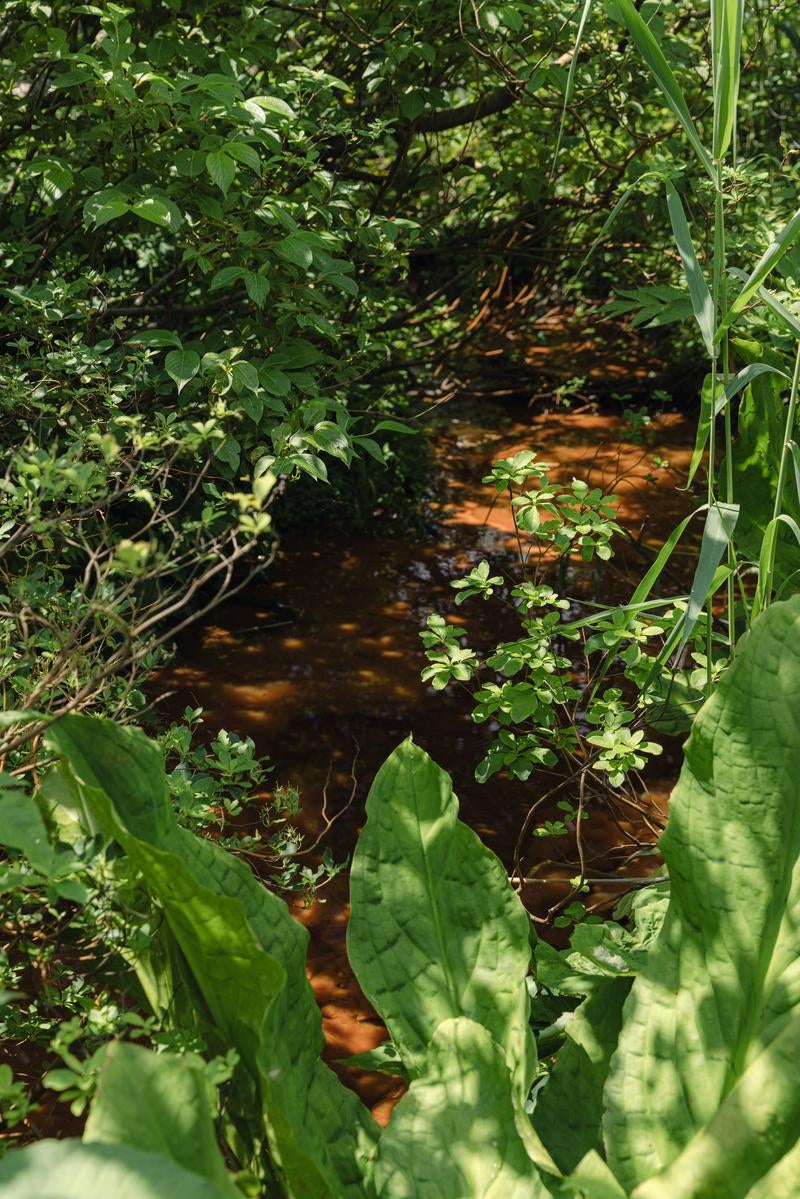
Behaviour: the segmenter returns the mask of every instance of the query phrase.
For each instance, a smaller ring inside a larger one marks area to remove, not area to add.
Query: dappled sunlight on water
[[[353,851],[370,782],[383,759],[409,732],[453,777],[464,817],[510,867],[515,838],[529,804],[548,785],[534,779],[524,784],[495,777],[481,787],[472,775],[490,730],[469,720],[470,703],[464,693],[436,693],[419,681],[423,660],[418,633],[430,611],[440,611],[467,628],[472,646],[482,649],[518,634],[515,620],[499,606],[477,602],[455,609],[450,582],[485,556],[514,579],[513,530],[506,503],[494,503],[494,489],[480,481],[494,459],[529,447],[553,467],[554,482],[568,484],[574,474],[620,496],[620,521],[632,536],[609,569],[580,568],[567,575],[566,593],[580,601],[599,592],[608,603],[629,596],[634,575],[689,508],[689,498],[675,487],[685,476],[692,437],[688,424],[675,414],[654,418],[642,445],[626,439],[617,418],[591,412],[534,414],[483,405],[480,423],[450,408],[434,442],[440,479],[430,508],[436,531],[415,540],[372,540],[362,537],[291,538],[265,581],[224,606],[181,641],[175,665],[159,677],[160,688],[173,692],[169,707],[202,706],[208,731],[223,727],[251,737],[275,764],[275,781],[298,785],[304,806],[298,825],[312,840],[320,830],[322,798],[326,785],[330,812],[345,804],[352,788],[351,770],[357,779],[355,802],[326,838],[335,858],[342,860]],[[330,1060],[377,1046],[386,1033],[357,987],[346,960],[347,881],[344,875],[335,878],[312,909],[296,911],[311,932],[310,974],[322,1011]],[[539,867],[544,881],[524,889],[523,898],[532,910],[545,911],[561,893],[574,868],[560,863],[561,841],[535,839],[526,858],[528,876]],[[620,860],[619,842],[636,835],[631,812],[621,812],[618,822],[596,810],[587,824],[587,853],[597,870],[612,871]],[[382,1118],[399,1090],[395,1079],[349,1071],[345,1075]],[[663,812],[674,775],[674,757],[664,754],[647,801]],[[640,861],[625,867],[628,874],[647,873]],[[654,453],[670,467],[653,466]]]

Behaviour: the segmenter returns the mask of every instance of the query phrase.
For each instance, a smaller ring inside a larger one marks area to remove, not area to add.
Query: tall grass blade
[[[794,519],[787,514],[781,514],[772,519],[767,526],[762,543],[759,559],[759,579],[752,610],[752,621],[769,606],[774,576],[774,562],[777,550],[777,538],[781,523],[788,527],[800,546],[800,527]]]
[[[707,514],[698,561],[691,589],[680,641],[678,653],[684,648],[710,595],[715,574],[734,531],[739,513],[739,505],[719,502],[711,507]]]
[[[705,377],[701,390],[700,409],[695,438],[695,443],[689,467],[686,485],[682,490],[688,490],[703,459],[706,445],[709,439],[711,428],[720,389],[719,384],[714,382],[714,375],[710,374]],[[713,470],[713,465],[709,463],[709,470]]]
[[[652,661],[652,666],[641,690],[646,691],[652,681],[676,651],[679,655],[687,643],[696,622],[696,617],[687,633],[686,615],[672,630],[659,653]],[[727,565],[720,565],[716,569],[708,589],[708,595],[715,595],[732,573]]]
[[[757,377],[766,373],[773,374],[790,382],[791,376],[766,363],[755,363],[747,366],[738,372],[729,382],[722,395],[716,402],[714,409],[714,416],[719,415],[733,398]]]
[[[656,39],[631,0],[617,0],[620,11],[632,39],[642,58],[650,69],[669,107],[683,127],[702,164],[715,184],[717,180],[714,164],[698,133],[680,88]]]
[[[766,279],[800,236],[800,209],[782,229],[776,238],[768,247],[748,277],[742,289],[730,305],[728,312],[717,331],[716,340],[720,339],[725,332],[759,290]]]
[[[800,503],[800,447],[793,441],[789,441],[786,446],[792,457],[794,472],[795,483],[798,500]]]
[[[592,9],[593,0],[584,0],[584,3],[577,32],[567,79],[562,110],[552,164],[551,172],[554,176],[561,147],[566,120],[567,109],[573,95],[578,62],[585,28]]]
[[[668,210],[675,240],[684,268],[694,314],[709,356],[713,359],[717,353],[714,341],[715,314],[713,301],[695,251],[688,223],[680,196],[671,181],[667,181],[666,186]]]
[[[678,542],[689,524],[696,515],[705,510],[707,506],[703,505],[683,519],[673,531],[662,547],[654,561],[639,583],[629,602],[629,607],[636,607],[642,605],[647,598],[667,564]]]
[[[579,278],[589,260],[598,246],[612,227],[623,208],[633,193],[638,190],[641,184],[651,178],[663,178],[661,171],[649,171],[644,173],[628,185],[605,220],[602,227],[587,251],[577,270],[570,280],[570,284]]]
[[[743,0],[711,0],[713,37],[712,42],[714,81],[713,158],[718,161],[723,159],[731,143],[735,128],[739,86],[743,12]]]

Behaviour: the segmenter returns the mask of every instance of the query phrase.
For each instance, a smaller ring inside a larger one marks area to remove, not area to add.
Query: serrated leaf
[[[206,156],[204,151],[183,149],[177,152],[174,160],[176,170],[183,176],[192,178],[201,175],[206,168]]]
[[[373,434],[379,431],[388,431],[408,435],[414,435],[419,431],[406,424],[396,420],[390,419],[378,421],[373,430]]]
[[[172,350],[165,358],[165,369],[170,378],[176,383],[179,395],[187,383],[198,373],[200,367],[200,356],[193,350]]]
[[[232,366],[232,371],[233,385],[237,393],[245,389],[255,392],[259,387],[259,377],[256,368],[250,363],[246,361],[235,361]]]
[[[338,274],[326,276],[326,281],[352,297],[357,298],[359,294],[359,289],[356,281],[348,276]]]
[[[244,391],[239,398],[242,407],[248,416],[254,423],[258,424],[264,412],[264,405],[262,400],[257,396],[248,391]]]
[[[235,472],[238,468],[241,456],[241,446],[237,439],[231,436],[227,436],[220,442],[216,446],[214,452],[215,457],[226,463]]]
[[[293,264],[306,270],[313,264],[313,250],[301,233],[289,235],[278,242],[275,248],[280,257]]]
[[[412,1077],[420,1075],[434,1031],[443,1020],[463,1015],[484,1024],[506,1055],[519,1095],[525,1097],[533,1073],[535,1053],[528,1025],[528,996],[525,980],[529,968],[528,919],[500,862],[457,817],[458,807],[449,778],[410,738],[395,750],[378,772],[367,800],[367,822],[357,844],[351,871],[351,918],[348,930],[348,956],[363,989],[381,1015]],[[480,877],[480,891],[473,884]]]
[[[289,378],[283,371],[268,367],[263,367],[260,373],[260,379],[265,389],[273,395],[278,396],[284,396],[288,394],[291,389],[291,382]]]
[[[316,346],[304,339],[295,339],[287,342],[268,357],[267,364],[270,368],[275,367],[280,369],[301,370],[308,366],[319,362],[322,356]]]

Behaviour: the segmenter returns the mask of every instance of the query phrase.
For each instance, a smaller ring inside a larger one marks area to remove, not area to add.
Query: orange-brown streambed
[[[686,495],[676,489],[686,473],[693,433],[686,420],[675,414],[656,416],[638,445],[617,419],[596,411],[539,413],[484,403],[478,414],[451,406],[433,439],[439,476],[431,504],[433,532],[417,539],[400,540],[346,536],[290,537],[265,580],[223,607],[181,640],[174,665],[159,677],[159,688],[172,692],[169,707],[202,706],[207,729],[225,728],[250,737],[275,765],[275,782],[291,782],[301,790],[303,809],[298,825],[311,842],[323,826],[323,796],[332,814],[346,802],[356,776],[355,800],[325,838],[336,859],[346,859],[355,844],[369,785],[383,759],[409,733],[453,776],[463,816],[510,868],[517,831],[536,792],[536,779],[524,784],[496,777],[480,786],[472,775],[489,731],[471,722],[469,698],[460,691],[436,693],[418,678],[424,661],[418,636],[429,611],[458,616],[478,650],[515,635],[513,620],[479,599],[454,610],[451,579],[484,557],[497,560],[513,578],[513,530],[508,508],[481,479],[494,459],[528,447],[553,466],[555,481],[568,484],[573,474],[620,496],[620,521],[639,544],[621,545],[615,562],[599,576],[600,597],[606,602],[625,598],[648,559],[647,549],[659,545],[689,507]],[[310,910],[296,904],[296,915],[310,931],[309,975],[321,1008],[329,1061],[376,1047],[387,1034],[356,984],[346,960],[347,876],[335,877]],[[571,871],[559,866],[560,843],[538,838],[527,855],[528,872],[540,862],[542,881],[525,887],[522,897],[532,911],[546,911],[562,891]],[[392,1078],[349,1070],[342,1074],[384,1122],[401,1088]],[[620,830],[598,812],[586,837],[597,869],[614,868],[607,853],[619,842]],[[666,754],[648,780],[647,803],[662,811],[675,774],[675,756]],[[591,566],[569,574],[565,586],[570,597],[589,598],[599,584]],[[653,454],[669,461],[669,468],[653,466]]]

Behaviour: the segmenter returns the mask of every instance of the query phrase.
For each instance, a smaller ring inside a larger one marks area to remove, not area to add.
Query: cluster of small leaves
[[[516,524],[524,532],[535,535],[542,541],[551,542],[561,555],[566,554],[578,547],[582,561],[591,562],[595,555],[606,562],[612,557],[611,538],[621,530],[614,520],[616,496],[606,495],[598,488],[591,488],[584,481],[572,479],[569,490],[561,493],[542,489],[527,490],[512,499]]]
[[[650,758],[661,753],[661,744],[646,736],[644,724],[672,731],[668,721],[686,717],[689,703],[684,693],[670,695],[678,677],[653,656],[652,645],[666,643],[684,617],[685,604],[676,603],[645,612],[614,608],[569,620],[572,603],[557,592],[541,575],[548,557],[540,552],[536,571],[530,571],[535,549],[555,547],[563,559],[575,555],[582,561],[609,560],[613,535],[619,531],[613,497],[576,479],[563,491],[549,486],[550,470],[532,451],[523,451],[495,463],[484,481],[508,496],[518,531],[530,544],[518,546],[524,581],[509,584],[484,560],[453,584],[457,606],[472,598],[494,599],[512,608],[523,630],[520,638],[502,642],[482,657],[468,645],[466,629],[453,625],[439,613],[431,614],[421,635],[428,663],[421,676],[438,691],[457,681],[472,694],[472,720],[489,726],[493,735],[474,775],[482,783],[500,771],[523,782],[543,769],[579,776],[585,772],[593,782],[579,807],[569,795],[558,800],[559,816],[548,816],[530,830],[536,837],[566,837],[587,817],[586,804],[593,794],[628,787]],[[695,667],[687,683],[702,696],[700,643],[706,632],[702,620],[694,632]],[[573,890],[579,895],[583,885],[580,877]]]
[[[23,1083],[15,1079],[12,1069],[6,1062],[0,1065],[0,1120],[7,1129],[12,1130],[25,1121],[34,1105]],[[5,1146],[0,1140],[0,1156],[4,1152]]]
[[[460,641],[465,635],[465,630],[451,625],[441,616],[435,613],[428,616],[427,629],[421,635],[429,664],[422,672],[422,680],[430,683],[435,690],[442,690],[452,681],[465,683],[472,678],[477,660],[474,652],[461,646]]]

